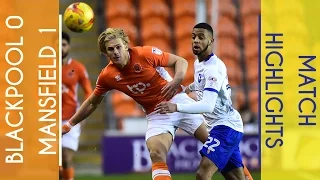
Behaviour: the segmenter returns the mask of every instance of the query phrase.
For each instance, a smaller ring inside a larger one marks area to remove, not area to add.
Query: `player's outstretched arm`
[[[100,104],[103,98],[103,96],[98,96],[93,93],[92,93],[89,98],[85,100],[83,104],[81,105],[79,109],[69,121],[64,125],[62,129],[62,133],[64,134],[70,131],[71,128],[82,121],[94,112],[99,104]]]

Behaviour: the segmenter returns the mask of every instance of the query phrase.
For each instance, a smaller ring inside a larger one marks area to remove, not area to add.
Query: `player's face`
[[[212,39],[211,39],[210,35],[206,29],[196,28],[194,28],[192,34],[192,49],[194,54],[196,55],[200,55],[208,49],[208,48],[211,44]]]
[[[117,38],[117,39],[110,40],[107,44],[106,42],[106,50],[107,54],[106,54],[109,59],[115,64],[121,65],[122,66],[126,64],[128,60],[127,57],[128,51],[128,47],[126,46],[121,38]]]
[[[62,42],[62,58],[65,58],[68,54],[70,46],[68,42],[64,39],[63,38],[61,44]]]

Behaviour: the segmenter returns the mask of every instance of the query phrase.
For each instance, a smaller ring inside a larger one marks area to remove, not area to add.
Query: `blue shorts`
[[[200,154],[210,159],[218,168],[219,172],[227,172],[235,168],[243,167],[241,154],[240,152],[239,145],[243,137],[243,133],[237,131],[229,127],[221,125],[213,127],[207,140],[200,151]]]

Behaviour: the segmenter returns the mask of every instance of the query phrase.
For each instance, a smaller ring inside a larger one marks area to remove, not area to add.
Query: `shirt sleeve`
[[[203,94],[203,99],[194,103],[186,104],[177,104],[177,111],[185,113],[197,114],[204,113],[209,113],[213,112],[219,92],[226,77],[222,71],[217,68],[212,68],[211,70],[207,70],[204,72],[205,80],[205,86]]]
[[[89,76],[85,67],[83,66],[81,66],[80,69],[81,69],[80,71],[79,78],[79,82],[84,92],[86,100],[89,96],[90,96],[93,91],[91,85],[91,83],[89,79]]]
[[[204,72],[205,80],[205,84],[204,91],[210,91],[218,93],[221,89],[223,83],[226,79],[227,77],[226,73],[224,73],[221,69],[215,68],[209,69],[209,68]]]
[[[105,93],[109,91],[110,90],[111,90],[110,86],[108,85],[105,79],[106,74],[105,76],[104,68],[99,75],[96,82],[96,86],[94,90],[94,94],[98,96],[102,96],[106,94]]]
[[[210,113],[213,112],[218,94],[214,92],[210,91],[204,91],[203,96],[203,100],[188,104],[182,104],[178,103],[177,106],[177,111],[180,112],[194,114],[206,113]]]
[[[142,48],[142,52],[144,57],[153,67],[159,67],[157,66],[166,67],[168,66],[169,58],[169,53],[161,51],[161,50],[155,47],[149,46],[143,46]]]

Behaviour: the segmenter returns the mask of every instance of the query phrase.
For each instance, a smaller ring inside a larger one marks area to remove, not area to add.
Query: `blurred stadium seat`
[[[218,51],[217,53],[221,59],[228,58],[230,58],[237,63],[239,63],[240,59],[240,50],[237,44],[235,44],[232,38],[228,37],[222,37],[224,38],[220,38],[217,43],[218,47]]]
[[[134,21],[136,16],[136,11],[134,7],[133,8],[132,0],[106,0],[106,4],[105,2],[106,8],[105,6],[106,11],[105,11],[107,19],[110,20],[124,17],[125,18],[129,19],[130,21]]]
[[[242,82],[242,79],[243,75],[241,69],[239,68],[239,64],[229,57],[227,57],[223,59],[223,61],[225,64],[227,68],[227,71],[229,83],[231,87],[236,87],[241,86]]]
[[[147,19],[150,17],[157,17],[161,18],[166,22],[168,21],[169,15],[170,14],[169,11],[168,5],[166,4],[164,0],[151,0],[153,1],[145,0],[141,0],[139,1],[140,7],[140,11],[139,11],[141,19],[142,20]]]
[[[171,34],[172,34],[170,29],[168,23],[161,18],[155,17],[151,17],[141,21],[141,34],[142,42],[144,42],[151,39],[161,39],[167,42],[168,45],[171,39]]]
[[[250,107],[251,111],[257,115],[259,110],[258,111],[259,105],[259,93],[258,88],[254,88],[250,89],[249,93],[249,97]]]
[[[195,24],[195,17],[193,16],[184,16],[186,17],[181,17],[177,19],[174,19],[175,27],[175,39],[178,41],[185,38],[191,39],[191,37],[192,29]]]
[[[128,35],[130,39],[130,46],[135,46],[137,43],[138,33],[137,28],[135,24],[135,21],[137,14],[136,10],[133,4],[132,0],[106,0],[105,7],[105,18],[107,27],[116,27],[124,29]]]
[[[243,89],[244,88],[232,88],[232,93],[233,107],[239,110],[240,109],[245,105],[245,93]]]
[[[224,16],[229,18],[233,20],[235,20],[237,15],[237,10],[232,0],[223,0],[218,2],[218,15],[219,17],[223,17]],[[212,0],[208,0],[206,1],[207,7],[207,14],[209,22],[211,21],[212,13],[213,9],[212,8]]]
[[[226,17],[222,17],[220,18],[219,18],[217,27],[216,32],[217,35],[216,35],[218,39],[225,37],[231,38],[236,44],[238,44],[239,38],[239,31],[237,29],[236,23],[232,20]]]
[[[244,18],[251,15],[255,15],[255,16],[259,15],[261,10],[259,9],[261,9],[260,5],[260,1],[258,0],[240,0],[240,10],[242,18]]]
[[[182,4],[181,0],[172,0],[173,14],[173,18],[176,19],[176,20],[186,16],[195,17],[196,13],[196,7],[195,9],[196,4],[196,0],[184,0]]]
[[[251,15],[249,16],[244,18],[244,16],[241,21],[242,22],[242,26],[243,36],[247,38],[253,37],[257,37],[258,35],[258,17],[255,15]]]

